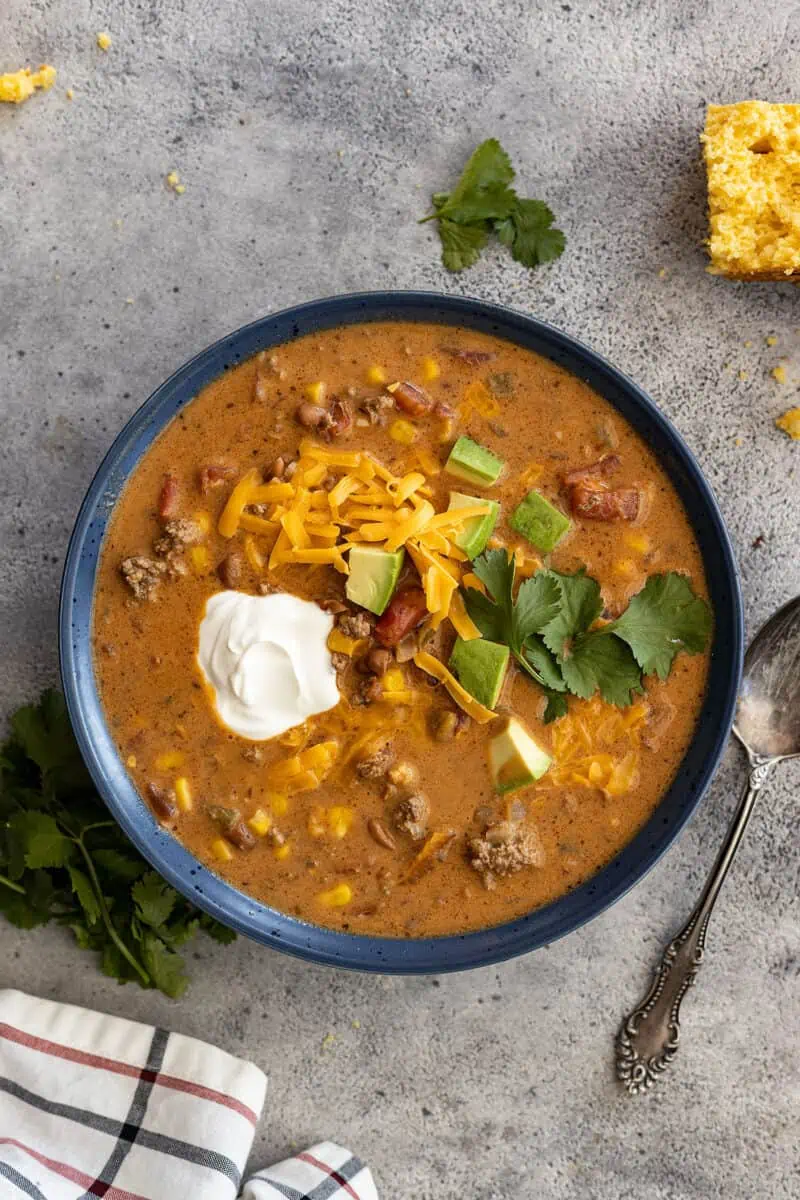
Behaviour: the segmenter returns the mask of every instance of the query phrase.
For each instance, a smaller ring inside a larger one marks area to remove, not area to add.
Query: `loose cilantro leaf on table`
[[[469,588],[463,593],[468,613],[485,638],[507,645],[519,666],[541,686],[547,698],[544,720],[549,722],[567,713],[567,692],[586,700],[599,691],[605,701],[624,708],[642,691],[643,676],[654,672],[666,679],[677,652],[698,653],[704,651],[711,630],[711,614],[704,600],[695,595],[687,578],[674,573],[652,576],[616,621],[597,624],[604,606],[599,583],[582,570],[570,575],[542,568],[515,590],[515,558],[503,550],[489,550],[474,561],[473,570],[486,588],[488,596]]]
[[[198,910],[153,872],[109,815],[91,782],[79,754],[60,693],[46,691],[38,704],[20,709],[11,719],[11,736],[0,749],[0,912],[16,927],[28,929],[54,921],[71,929],[79,948],[97,953],[102,971],[120,982],[134,981],[147,988],[157,988],[172,998],[181,995],[187,983],[182,957],[175,951],[200,929],[222,944],[234,940],[235,934]]]
[[[554,216],[548,206],[540,200],[520,198],[512,186],[515,174],[508,155],[496,139],[491,138],[480,144],[471,155],[458,182],[451,192],[436,192],[432,197],[434,212],[421,221],[437,220],[442,246],[442,261],[447,270],[458,271],[474,264],[488,241],[489,233],[494,231],[501,243],[510,247],[514,259],[529,268],[551,261],[563,253],[565,238],[561,231],[553,227]]]

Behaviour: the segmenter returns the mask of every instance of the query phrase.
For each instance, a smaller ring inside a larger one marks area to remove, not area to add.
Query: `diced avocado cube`
[[[455,544],[467,554],[470,559],[476,558],[484,549],[495,527],[500,511],[499,502],[451,491],[448,510],[463,508],[478,504],[489,505],[491,510],[484,515],[471,518],[463,525],[454,539]]]
[[[353,546],[349,554],[349,572],[346,585],[346,595],[349,600],[380,616],[388,605],[396,586],[404,560],[404,550],[389,552],[370,546]]]
[[[513,529],[524,537],[542,553],[550,553],[571,526],[569,518],[537,492],[532,490],[516,508],[509,518],[509,523]]]
[[[458,638],[452,650],[449,665],[463,687],[481,704],[488,708],[493,709],[497,703],[505,678],[510,652],[507,646],[479,638],[468,641]]]
[[[495,789],[500,793],[506,793],[528,786],[543,776],[551,766],[553,759],[540,748],[517,718],[511,717],[502,731],[492,738],[489,745],[490,767]]]
[[[445,470],[452,475],[471,483],[486,487],[495,483],[503,469],[504,463],[490,451],[466,436],[460,436],[455,443],[445,465]]]

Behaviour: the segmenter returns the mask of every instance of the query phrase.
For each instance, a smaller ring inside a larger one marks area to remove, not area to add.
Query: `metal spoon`
[[[747,651],[734,731],[747,752],[751,769],[744,792],[699,900],[684,927],[665,949],[649,992],[623,1022],[616,1039],[616,1073],[630,1095],[644,1092],[657,1080],[676,1055],[680,1036],[679,1013],[681,1001],[695,979],[703,959],[706,931],[713,907],[745,830],[759,792],[776,764],[800,755],[800,596],[776,612],[757,634]]]

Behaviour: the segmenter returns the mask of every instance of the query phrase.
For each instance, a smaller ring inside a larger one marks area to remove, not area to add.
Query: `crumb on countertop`
[[[101,31],[96,34],[96,43],[99,49],[105,52],[108,51],[112,44],[111,36],[106,31]]]
[[[787,379],[786,370],[785,366],[783,364],[779,364],[772,368],[771,373],[772,377],[780,384],[785,384]]]
[[[786,433],[792,440],[800,440],[800,406],[789,410],[775,420],[776,426]]]
[[[773,335],[769,335],[765,338],[765,342],[768,347],[772,347],[776,345],[778,340],[777,336]]]
[[[745,369],[740,369],[738,373],[738,379],[742,382],[747,382],[749,378],[749,374]]]
[[[19,104],[28,99],[37,90],[48,91],[53,85],[56,78],[56,69],[49,65],[43,63],[35,72],[28,68],[24,68],[18,71],[0,75],[0,102]]]
[[[183,195],[186,189],[185,185],[181,183],[179,173],[173,169],[169,171],[165,178],[166,186],[178,195]]]

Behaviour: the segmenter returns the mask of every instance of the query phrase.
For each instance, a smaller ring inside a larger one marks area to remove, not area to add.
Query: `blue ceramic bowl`
[[[60,660],[66,700],[83,757],[108,808],[147,860],[178,890],[222,922],[260,942],[313,961],[355,969],[394,973],[441,972],[490,964],[530,951],[565,935],[607,908],[643,877],[676,838],[700,800],[718,762],[731,727],[742,662],[743,635],[740,590],[732,548],[713,494],[681,437],[642,390],[602,358],[567,335],[534,318],[483,301],[418,292],[376,292],[339,297],[305,304],[255,322],[222,339],[184,365],[151,396],[119,434],[92,482],[77,519],[68,550],[62,585],[60,615]],[[92,666],[91,623],[95,577],[105,529],[117,498],[148,447],[179,410],[223,371],[259,352],[298,337],[341,325],[386,320],[424,321],[459,326],[499,336],[541,354],[581,378],[610,402],[654,450],[686,506],[703,556],[716,621],[709,684],[696,733],[674,781],[645,827],[604,869],[569,894],[508,924],[462,935],[406,940],[347,934],[313,926],[256,902],[211,872],[156,822],[129,780],[105,720]]]

